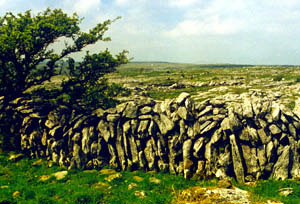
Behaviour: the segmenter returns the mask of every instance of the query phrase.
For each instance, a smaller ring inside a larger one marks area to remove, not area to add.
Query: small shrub
[[[283,80],[283,76],[282,75],[278,75],[274,77],[273,80],[274,81],[282,81]]]
[[[295,82],[299,83],[297,82],[300,82],[300,76],[298,76],[295,81]]]
[[[91,196],[84,193],[79,193],[74,195],[75,201],[74,199],[75,203],[76,204],[87,204],[92,202],[92,198]]]
[[[38,203],[41,204],[54,204],[55,203],[54,200],[53,200],[50,198],[43,196],[42,196],[38,199]]]
[[[25,199],[27,200],[34,199],[36,195],[34,191],[30,190],[29,191],[25,191],[24,194]]]

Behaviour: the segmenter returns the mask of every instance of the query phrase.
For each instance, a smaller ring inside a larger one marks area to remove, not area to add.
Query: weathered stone
[[[92,114],[98,116],[96,117],[100,118],[104,116],[106,112],[101,108],[96,108],[98,109],[94,110]],[[125,103],[121,104],[124,105],[124,104]]]
[[[120,173],[114,173],[116,174],[112,174],[108,176],[105,178],[103,179],[109,182],[111,182],[117,179],[118,179],[122,178],[122,174]]]
[[[231,146],[232,154],[233,165],[234,171],[236,178],[239,182],[244,183],[245,181],[244,168],[242,163],[242,159],[240,153],[240,151],[236,142],[235,135],[230,135],[229,137]]]
[[[145,156],[143,151],[140,151],[138,154],[138,156],[140,168],[146,168],[147,164]]]
[[[124,112],[125,109],[127,105],[127,103],[120,103],[122,104],[118,104],[116,107],[117,113],[119,113],[119,114]]]
[[[190,97],[190,94],[185,92],[181,93],[176,99],[175,102],[180,105],[182,105],[185,101],[186,99]]]
[[[259,118],[258,120],[261,127],[264,129],[268,126],[267,122],[264,120]]]
[[[146,106],[144,108],[143,106],[140,110],[140,113],[143,115],[150,114],[152,111],[152,107]]]
[[[128,118],[137,118],[137,114],[138,108],[137,104],[135,104],[135,103],[131,101],[132,102],[128,102],[126,107],[124,111],[123,112],[122,116]]]
[[[296,129],[292,123],[291,122],[288,126],[289,132],[293,137],[295,139],[297,139],[297,134]]]
[[[260,145],[262,146],[257,147],[257,156],[261,172],[262,171],[263,171],[267,162],[266,154],[265,145]]]
[[[228,179],[222,179],[218,181],[217,186],[220,188],[225,188],[230,189],[232,186],[232,184],[230,180]]]
[[[154,169],[155,161],[155,155],[153,140],[149,139],[146,143],[146,146],[144,150],[145,157],[147,161],[149,169],[152,170]]]
[[[101,121],[98,124],[97,129],[102,137],[103,137],[106,142],[110,142],[109,141],[111,137],[111,133],[110,132],[108,123],[103,120],[99,120]]]
[[[242,124],[241,123],[235,114],[231,111],[230,111],[228,116],[229,120],[229,123],[230,129],[232,132],[233,133],[241,129],[242,128]]]
[[[203,135],[207,134],[207,133],[215,128],[218,124],[218,122],[216,121],[214,121],[212,122],[203,129],[200,130],[202,130],[200,134]]]
[[[267,136],[266,131],[265,133],[264,129],[258,129],[257,132],[260,139],[263,144],[267,144],[271,141],[271,137],[269,136]]]
[[[115,149],[113,145],[109,144],[108,145],[108,149],[110,154],[110,158],[109,165],[116,168],[118,167],[117,154]]]
[[[227,131],[231,130],[231,128],[229,118],[224,118],[223,121],[222,121],[220,126],[223,131]]]
[[[160,106],[160,111],[161,109],[160,113],[166,114],[169,118],[171,116],[171,112],[172,113],[177,109],[173,107],[175,106],[171,106],[174,104],[174,100],[172,99],[167,99],[161,103]]]
[[[246,118],[253,118],[254,116],[252,105],[251,99],[249,98],[245,98],[243,105],[243,116]]]
[[[49,175],[42,175],[41,177],[40,175],[39,181],[45,182],[46,181],[50,179],[52,177]]]
[[[82,133],[82,150],[84,154],[88,154],[90,151],[91,140],[94,135],[93,129],[95,128],[92,126],[89,128],[83,128]]]
[[[128,190],[130,190],[134,188],[138,187],[138,184],[134,183],[130,183],[128,186]]]
[[[275,146],[273,142],[271,141],[267,144],[266,151],[267,161],[270,162],[272,161],[275,150]]]
[[[107,117],[107,121],[110,122],[116,122],[118,119],[119,121],[120,115],[118,114],[108,114]]]
[[[99,172],[99,174],[104,175],[116,174],[117,173],[116,170],[112,169],[101,169]]]
[[[194,144],[193,149],[194,151],[193,156],[197,158],[200,158],[200,152],[205,145],[204,144],[204,137],[200,137],[199,140],[198,138]]]
[[[183,144],[183,154],[184,170],[184,176],[186,179],[191,177],[192,175],[191,168],[193,165],[193,161],[191,159],[191,155],[192,141],[193,140],[190,139],[186,140]]]
[[[146,193],[144,191],[140,190],[139,191],[135,191],[134,194],[136,197],[141,198],[141,199],[146,197]]]
[[[127,159],[124,151],[124,146],[122,130],[119,128],[118,127],[117,134],[116,142],[115,145],[116,143],[116,148],[118,156],[119,162],[122,168],[122,170],[125,170],[127,166],[126,167],[127,163],[127,161],[126,163]]]
[[[12,161],[16,162],[23,158],[24,158],[24,154],[18,153],[20,154],[13,154],[9,156],[8,161]]]
[[[285,146],[282,153],[279,157],[273,168],[272,175],[270,176],[274,179],[279,180],[285,180],[288,178],[289,174],[290,156],[290,146]]]
[[[279,127],[278,127],[274,124],[273,124],[269,126],[269,130],[271,131],[272,135],[276,135],[281,133],[281,131]]]
[[[166,115],[162,114],[160,115],[160,119],[155,121],[157,124],[159,128],[161,133],[164,135],[168,133],[168,132],[174,128],[174,124]]]
[[[161,184],[161,180],[154,177],[150,177],[149,180],[150,183],[159,184]]]
[[[150,123],[149,120],[142,120],[141,122],[140,120],[139,126],[137,132],[140,138],[146,138],[148,135],[148,127]]]
[[[98,182],[92,185],[92,187],[93,189],[102,190],[106,191],[107,190],[111,189],[111,186],[109,184],[102,182]]]
[[[188,120],[188,115],[189,117],[187,109],[184,107],[182,106],[178,108],[177,113],[179,116],[181,118],[185,120]]]
[[[249,174],[255,176],[256,176],[260,169],[258,164],[258,160],[257,155],[256,148],[251,148],[247,145],[241,145],[243,154],[244,161],[245,161],[247,169],[247,174]]]
[[[293,192],[293,188],[282,188],[278,190],[279,195],[287,197],[288,196],[292,194]]]
[[[19,191],[15,191],[12,195],[13,198],[15,199],[21,196],[21,193]],[[5,202],[5,201],[4,200],[4,202]]]
[[[189,113],[190,112],[194,112],[195,108],[195,105],[193,99],[190,97],[186,99],[185,102],[185,106]]]
[[[59,171],[61,172],[57,172],[52,174],[56,179],[57,180],[61,180],[65,179],[68,174],[68,171]]]
[[[220,108],[225,106],[225,100],[222,98],[214,98],[210,100],[210,103],[215,107],[216,107]]]
[[[213,109],[214,108],[210,105],[211,106],[206,106],[205,109],[200,112],[197,116],[197,118],[203,117],[205,115],[212,113]]]
[[[273,120],[274,121],[278,121],[280,118],[280,111],[281,113],[279,104],[275,103],[272,104],[272,109],[271,113]]]

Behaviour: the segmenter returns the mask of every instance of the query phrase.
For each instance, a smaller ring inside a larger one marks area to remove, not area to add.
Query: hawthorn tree
[[[75,12],[72,16],[65,13],[60,9],[48,9],[33,16],[30,10],[16,15],[9,13],[0,18],[0,97],[2,101],[0,105],[0,146],[11,147],[18,150],[19,137],[12,132],[12,124],[16,124],[14,114],[11,109],[7,110],[6,107],[11,101],[24,95],[25,91],[48,80],[56,74],[56,66],[58,61],[68,58],[68,79],[63,82],[61,90],[54,90],[55,95],[47,94],[50,92],[37,91],[32,93],[31,98],[35,93],[37,97],[44,97],[48,99],[52,97],[56,99],[66,97],[69,101],[68,105],[76,108],[87,109],[97,108],[97,106],[111,106],[112,97],[113,93],[111,88],[102,77],[106,73],[114,71],[117,65],[128,62],[126,50],[113,57],[108,50],[91,55],[88,52],[81,63],[76,63],[69,55],[76,52],[80,52],[84,48],[99,41],[109,41],[110,38],[104,37],[104,33],[108,30],[108,26],[116,20],[108,20],[98,24],[87,32],[81,31],[79,25],[82,21]],[[60,51],[55,51],[52,46],[60,40],[65,40],[65,47]]]
[[[30,10],[25,12],[24,14],[20,13],[16,15],[8,12],[4,17],[0,17],[0,96],[4,96],[8,101],[21,96],[24,91],[33,86],[38,85],[45,81],[50,79],[55,73],[55,66],[57,62],[72,53],[81,51],[85,47],[98,41],[107,41],[111,39],[104,37],[104,33],[107,31],[108,27],[114,20],[108,20],[98,24],[87,32],[81,32],[79,25],[82,21],[75,12],[71,17],[65,13],[60,9],[48,9],[33,16]],[[65,41],[65,46],[58,54],[51,46],[63,37]],[[112,66],[115,66],[126,61],[125,52],[120,55],[120,59],[116,58],[117,63]],[[119,59],[124,61],[118,61]],[[94,68],[98,65],[93,66]]]

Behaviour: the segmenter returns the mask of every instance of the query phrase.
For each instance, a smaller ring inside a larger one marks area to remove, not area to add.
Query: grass
[[[31,165],[39,159],[32,159],[24,158],[16,162],[8,161],[9,154],[3,153],[0,156],[0,203],[45,204],[57,203],[98,204],[102,203],[117,204],[164,204],[173,203],[182,190],[195,186],[208,187],[217,187],[217,179],[205,180],[198,180],[196,179],[186,180],[181,176],[172,175],[168,173],[161,173],[138,171],[131,172],[127,171],[118,172],[123,176],[110,182],[104,179],[109,175],[103,175],[97,170],[86,171],[80,170],[69,170],[66,178],[58,181],[53,177],[46,181],[40,181],[40,177],[44,175],[50,175],[63,169],[55,165],[48,169],[48,162],[44,160],[37,166]],[[256,186],[251,187],[246,185],[237,183],[233,181],[234,186],[249,191],[254,202],[263,202],[270,200],[282,201],[286,204],[296,204],[300,203],[300,182],[291,180],[281,181],[267,180],[265,181],[259,181]],[[279,196],[278,189],[289,187],[294,188],[294,193],[287,197]],[[141,199],[135,195],[135,191],[144,191],[147,196]],[[152,177],[160,180],[160,184],[151,183],[150,181]],[[19,195],[14,198],[13,194],[19,191]],[[131,185],[135,187],[131,189],[127,188]]]
[[[253,201],[258,202],[262,202],[268,200],[280,201],[284,203],[285,204],[299,204],[300,202],[300,185],[299,187],[300,182],[295,180],[287,180],[283,181],[271,180],[260,180],[257,184],[256,186],[252,187],[247,186],[236,183],[233,184],[243,189],[248,191],[251,193]],[[278,193],[279,189],[283,189],[281,188],[291,188],[293,189],[293,193],[287,197],[283,196],[282,196]]]
[[[157,100],[172,99],[177,97],[183,92],[187,92],[192,95],[196,95],[199,92],[205,92],[212,88],[213,87],[189,87],[187,88],[177,89],[161,90],[157,90],[153,89],[147,92],[149,97],[150,97]]]
[[[31,165],[38,159],[31,160],[24,158],[17,162],[13,162],[7,161],[9,155],[5,154],[0,154],[0,203],[5,203],[5,201],[12,203],[32,204],[51,203],[105,203],[118,204],[135,203],[140,204],[145,203],[170,203],[174,197],[173,192],[199,184],[199,181],[193,180],[187,182],[183,177],[164,173],[148,173],[141,171],[132,172],[126,171],[121,171],[122,177],[109,182],[105,180],[108,175],[102,175],[96,170],[92,171],[74,170],[69,170],[68,175],[65,179],[58,181],[53,177],[46,181],[40,181],[40,176],[47,175],[63,170],[56,165],[48,169],[47,161],[43,161],[41,165],[35,166]],[[143,191],[147,194],[145,198],[139,198],[135,195],[135,191]],[[149,178],[154,177],[160,180],[161,184],[150,183]],[[137,186],[128,191],[128,185],[136,182]],[[95,185],[100,182],[103,186],[95,189]],[[13,194],[18,191],[20,195],[13,199]],[[135,176],[142,178],[142,181],[135,180]]]

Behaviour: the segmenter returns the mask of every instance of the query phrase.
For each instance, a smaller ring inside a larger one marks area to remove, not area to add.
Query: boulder
[[[270,176],[274,179],[279,180],[285,180],[289,177],[290,159],[290,154],[291,154],[290,150],[290,146],[285,146],[282,153],[280,154],[278,159],[273,168],[272,175]]]
[[[232,156],[234,172],[236,177],[237,181],[243,183],[245,182],[245,174],[243,165],[242,160],[242,159],[239,148],[236,141],[235,134],[234,136],[233,134],[229,136],[231,147]]]

